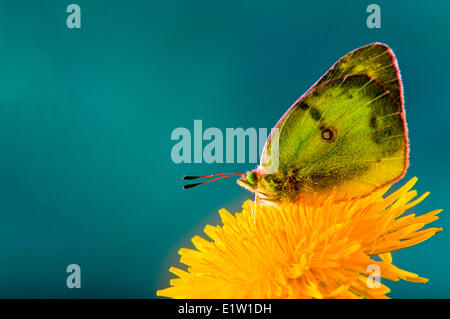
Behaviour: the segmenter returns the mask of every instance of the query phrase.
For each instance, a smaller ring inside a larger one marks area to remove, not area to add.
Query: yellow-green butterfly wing
[[[338,197],[355,197],[367,194],[402,177],[405,173],[408,163],[408,143],[402,93],[402,85],[395,57],[387,46],[377,43],[360,48],[351,52],[338,61],[330,70],[289,109],[276,125],[279,133],[278,140],[279,167],[277,172],[268,174],[266,165],[270,162],[274,135],[270,135],[263,152],[260,166],[257,171],[261,177],[256,192],[275,200],[291,200],[301,194],[312,192],[328,192],[334,188]]]

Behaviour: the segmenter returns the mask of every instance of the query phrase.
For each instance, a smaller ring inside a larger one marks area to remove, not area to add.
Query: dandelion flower
[[[255,218],[252,214],[252,201],[245,202],[241,213],[231,214],[224,209],[219,211],[224,226],[206,226],[204,232],[212,241],[196,236],[192,240],[196,249],[183,248],[179,251],[181,263],[188,266],[186,270],[171,267],[170,271],[178,277],[170,281],[171,287],[157,291],[157,295],[174,298],[387,298],[390,289],[380,282],[370,285],[371,269],[378,269],[381,278],[397,281],[401,279],[413,282],[426,283],[427,279],[392,265],[391,252],[412,246],[424,241],[439,232],[440,228],[422,229],[425,225],[437,219],[440,209],[419,216],[404,213],[424,199],[428,192],[413,201],[418,192],[411,190],[418,178],[414,177],[401,188],[388,196],[384,196],[386,188],[359,199],[344,201],[335,201],[332,194],[326,198],[316,196],[301,199],[296,202],[276,205],[259,204]]]

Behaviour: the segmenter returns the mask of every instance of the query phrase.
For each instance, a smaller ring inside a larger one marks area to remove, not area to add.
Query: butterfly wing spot
[[[383,140],[388,137],[392,135],[391,129],[385,129],[387,130],[379,131],[375,132],[373,136],[374,141],[378,144],[382,143]]]
[[[301,100],[298,104],[298,107],[303,110],[306,110],[310,108],[310,107],[307,103],[302,100],[302,102]]]
[[[308,110],[311,117],[316,121],[318,121],[322,119],[322,115],[320,111],[315,107],[313,107],[304,101],[302,100],[298,102],[297,106],[302,110],[306,111]]]
[[[322,115],[320,111],[317,108],[313,107],[310,110],[310,114],[312,118],[316,121],[318,121],[322,119]]]
[[[327,129],[326,129],[322,131],[321,135],[324,140],[332,140],[333,136],[333,134],[331,130]]]
[[[319,128],[320,132],[321,130],[321,135],[322,139],[328,142],[332,142],[336,140],[337,135],[337,131],[336,128],[332,127],[328,127],[325,123],[325,125],[320,125]]]
[[[387,129],[375,131],[372,136],[373,141],[378,145],[380,145],[380,151],[383,155],[383,157],[387,157],[392,155],[396,153],[400,149],[403,147],[404,134],[397,135],[393,135],[393,131],[397,131],[395,127],[388,127]]]
[[[376,116],[372,116],[372,118],[370,120],[370,126],[375,129],[376,127],[377,129],[377,120]]]

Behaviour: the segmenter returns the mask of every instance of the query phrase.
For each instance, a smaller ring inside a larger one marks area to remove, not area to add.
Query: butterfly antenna
[[[183,176],[182,179],[185,180],[193,180],[203,178],[216,177],[218,177],[211,180],[206,181],[198,183],[184,185],[182,189],[189,189],[200,185],[203,184],[209,183],[220,179],[228,177],[241,176],[244,174],[240,173],[220,173],[222,174],[217,174],[202,176]]]

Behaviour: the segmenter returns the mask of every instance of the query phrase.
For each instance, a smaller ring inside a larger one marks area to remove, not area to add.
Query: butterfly
[[[269,135],[261,155],[260,163],[256,169],[245,173],[227,173],[204,176],[184,176],[186,180],[208,177],[217,177],[207,182],[187,185],[183,188],[189,188],[225,177],[238,176],[237,184],[255,193],[257,197],[273,202],[294,201],[301,196],[315,193],[324,194],[334,191],[336,199],[361,197],[398,180],[405,175],[408,164],[409,148],[405,115],[402,83],[397,61],[391,49],[386,45],[379,43],[373,43],[352,51],[344,56],[286,111]]]

